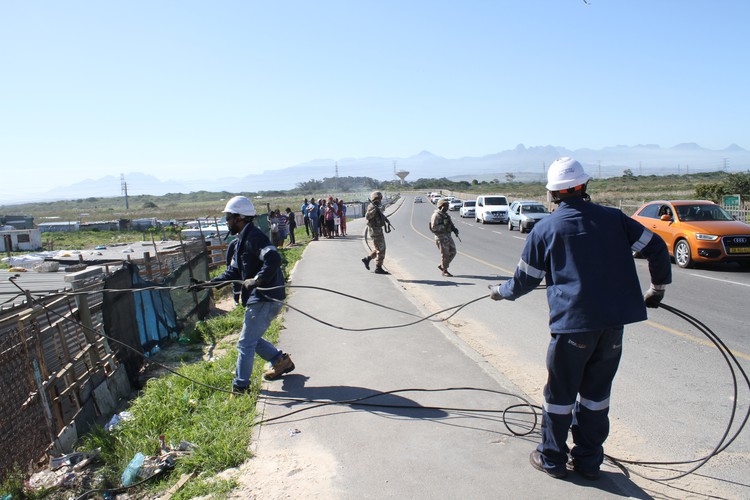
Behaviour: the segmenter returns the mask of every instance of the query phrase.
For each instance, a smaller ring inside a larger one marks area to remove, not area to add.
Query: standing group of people
[[[278,209],[272,211],[269,204],[267,204],[268,213],[267,215],[269,226],[269,233],[272,244],[278,248],[282,248],[288,236],[290,245],[296,244],[294,231],[297,227],[295,214],[288,206],[283,213]]]
[[[318,241],[320,237],[331,239],[338,236],[343,237],[347,235],[346,216],[347,209],[344,201],[330,196],[326,199],[321,197],[317,202],[314,198],[304,199],[300,209],[303,216],[307,236],[312,236],[312,241]]]

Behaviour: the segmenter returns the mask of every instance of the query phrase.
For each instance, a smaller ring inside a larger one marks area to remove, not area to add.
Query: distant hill
[[[513,149],[479,157],[444,158],[425,151],[406,158],[377,157],[329,159],[317,159],[282,169],[266,171],[261,174],[238,177],[210,178],[198,181],[162,180],[154,176],[141,173],[126,174],[125,178],[131,194],[149,194],[158,196],[168,193],[187,193],[197,191],[245,191],[288,190],[305,181],[335,177],[337,168],[339,176],[364,176],[382,180],[395,179],[394,171],[409,171],[407,182],[423,178],[448,178],[452,180],[505,180],[506,174],[512,173],[517,181],[535,181],[543,178],[550,163],[561,156],[572,156],[581,161],[591,176],[603,178],[621,175],[626,168],[638,175],[659,175],[724,170],[731,171],[750,171],[750,152],[734,143],[723,150],[710,150],[693,143],[682,143],[667,149],[653,144],[630,146],[618,145],[597,150],[591,149],[569,150],[563,147],[549,146],[526,147],[521,143]],[[45,201],[121,195],[120,177],[107,176],[97,179],[88,179],[35,196],[25,196],[24,201]],[[3,204],[22,201],[2,200]]]

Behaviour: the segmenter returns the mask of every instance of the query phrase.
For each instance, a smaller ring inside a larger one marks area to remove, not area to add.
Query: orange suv
[[[750,266],[750,225],[737,221],[723,209],[713,202],[704,200],[677,200],[665,201],[661,200],[646,203],[631,217],[663,238],[677,265],[683,268],[688,268],[699,262],[712,262],[735,261],[746,267]]]

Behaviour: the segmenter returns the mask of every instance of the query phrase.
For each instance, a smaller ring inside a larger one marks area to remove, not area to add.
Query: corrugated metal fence
[[[151,300],[134,300],[141,292],[117,291],[152,284],[169,286],[189,284],[191,279],[208,280],[208,255],[205,242],[199,240],[182,244],[177,250],[123,263],[122,267],[110,273],[111,265],[89,269],[65,277],[72,283],[74,294],[57,294],[35,297],[28,293],[26,307],[17,307],[0,318],[0,456],[0,480],[15,466],[27,471],[47,459],[47,454],[56,455],[71,451],[77,440],[98,418],[111,415],[118,399],[127,395],[143,363],[141,353],[175,337],[179,328],[190,316],[203,317],[207,314],[210,300],[207,293],[197,294],[181,290],[144,292],[150,294]]]

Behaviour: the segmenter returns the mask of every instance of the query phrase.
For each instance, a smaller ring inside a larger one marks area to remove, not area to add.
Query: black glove
[[[646,307],[653,308],[658,308],[663,298],[665,293],[665,289],[656,289],[654,285],[651,286],[644,295],[644,300]]]
[[[249,289],[256,287],[258,283],[256,279],[254,278],[248,278],[243,281],[243,287]]]
[[[490,297],[491,299],[496,301],[503,300],[504,298],[500,292],[500,286],[498,285],[487,285],[490,290]]]
[[[457,236],[459,235],[459,231],[458,229],[454,227],[453,230],[454,234]]]
[[[187,287],[187,292],[191,292],[198,291],[202,290],[207,282],[203,281],[200,281],[193,278],[190,279],[191,284]]]

